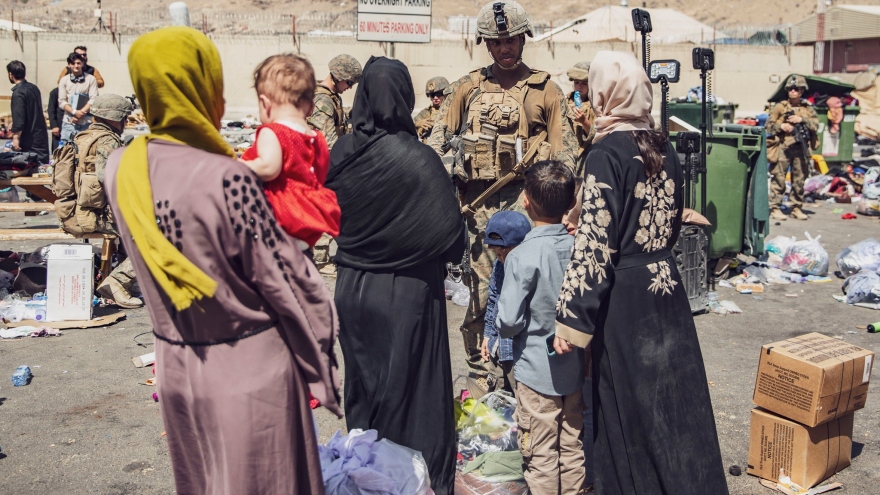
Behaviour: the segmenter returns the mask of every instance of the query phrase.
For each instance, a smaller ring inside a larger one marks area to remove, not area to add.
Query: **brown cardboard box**
[[[763,346],[761,353],[753,400],[754,404],[777,414],[808,426],[818,425],[864,407],[875,353],[841,340],[814,332],[805,335]]]
[[[792,481],[804,488],[811,488],[850,465],[851,459],[853,423],[854,415],[851,413],[816,427],[808,427],[756,407],[751,413],[750,443],[748,459],[748,473],[773,481],[778,481],[779,471],[782,467]]]

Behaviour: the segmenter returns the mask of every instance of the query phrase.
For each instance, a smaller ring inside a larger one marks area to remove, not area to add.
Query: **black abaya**
[[[434,259],[411,268],[394,272],[372,272],[338,266],[335,300],[340,318],[340,339],[345,363],[344,400],[347,428],[376,429],[382,437],[421,452],[427,462],[433,490],[438,494],[452,494],[455,468],[455,444],[453,398],[447,329],[446,301],[444,295],[445,265],[440,259]]]
[[[466,244],[466,231],[450,179],[436,153],[418,140],[410,115],[415,99],[410,77],[402,62],[373,57],[364,69],[352,113],[354,132],[339,139],[332,152],[327,187],[335,191],[342,211],[341,229],[335,260],[338,266],[335,300],[340,317],[340,339],[345,364],[344,403],[348,428],[376,429],[379,436],[421,452],[427,462],[432,488],[437,495],[452,495],[455,470],[455,441],[453,399],[444,291],[445,262],[461,260]]]
[[[595,487],[597,495],[724,495],[728,493],[701,351],[685,290],[670,251],[681,226],[683,177],[677,155],[670,145],[666,150],[663,170],[648,179],[638,148],[629,132],[614,132],[593,145],[586,163],[583,207],[570,263],[557,308],[558,334],[571,330],[592,335]]]

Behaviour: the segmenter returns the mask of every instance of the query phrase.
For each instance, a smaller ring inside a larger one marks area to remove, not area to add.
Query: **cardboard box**
[[[92,247],[89,243],[80,245],[53,245],[49,247],[47,258],[47,321],[90,320],[92,316],[92,302],[94,291],[94,260]]]
[[[782,416],[811,427],[837,418],[864,407],[875,353],[839,339],[815,333],[805,335],[763,346],[761,353],[753,400],[754,404]]]
[[[774,481],[778,480],[781,467],[793,482],[804,488],[811,488],[850,465],[851,459],[853,423],[854,413],[848,414],[815,427],[809,427],[771,413],[756,407],[751,413],[750,441],[747,473]]]

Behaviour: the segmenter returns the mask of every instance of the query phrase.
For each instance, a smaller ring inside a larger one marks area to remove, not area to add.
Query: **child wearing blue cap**
[[[504,262],[508,253],[521,243],[530,230],[531,226],[527,217],[521,213],[513,211],[500,211],[492,216],[487,224],[485,243],[493,252],[496,256],[489,283],[489,293],[486,311],[484,335],[481,351],[483,361],[492,363],[496,368],[500,368],[504,379],[503,390],[513,394],[515,386],[515,380],[513,374],[513,347],[512,338],[500,338],[496,325],[496,320],[498,309],[498,297],[502,289],[504,277]]]

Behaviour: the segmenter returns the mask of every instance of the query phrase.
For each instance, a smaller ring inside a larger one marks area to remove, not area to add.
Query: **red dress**
[[[324,232],[336,238],[339,233],[341,213],[334,191],[324,187],[329,165],[329,152],[324,136],[318,131],[315,136],[308,136],[281,123],[273,123],[260,126],[257,131],[257,136],[263,128],[269,128],[275,133],[281,145],[282,151],[282,170],[279,176],[263,184],[265,194],[275,213],[277,219],[283,229],[292,236],[305,242],[311,247],[318,241]],[[243,154],[242,158],[247,161],[259,157],[256,143]]]

